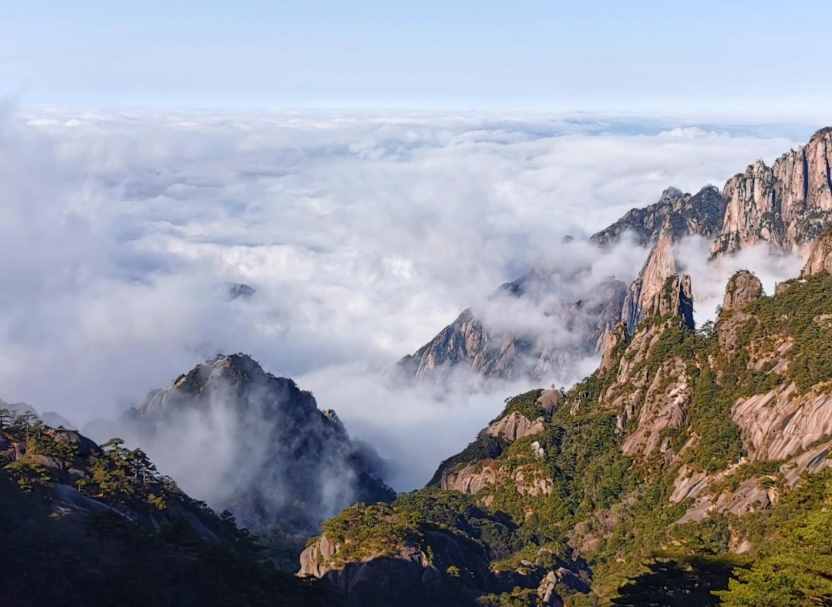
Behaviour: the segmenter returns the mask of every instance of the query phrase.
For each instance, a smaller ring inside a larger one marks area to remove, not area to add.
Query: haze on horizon
[[[743,122],[752,119],[822,121],[832,85],[824,76],[828,66],[823,46],[832,12],[830,3],[813,0],[785,6],[780,1],[671,3],[647,2],[443,2],[432,0],[413,5],[366,0],[358,3],[249,0],[231,4],[216,0],[150,1],[117,8],[102,0],[67,3],[34,0],[0,6],[0,92],[31,104],[84,107],[224,108],[229,109],[320,108],[507,109],[730,116]]]

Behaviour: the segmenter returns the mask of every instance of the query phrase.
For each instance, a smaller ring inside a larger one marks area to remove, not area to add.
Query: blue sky
[[[828,71],[828,24],[832,15],[832,3],[816,1],[786,2],[604,2],[378,2],[154,1],[134,2],[130,8],[113,8],[114,2],[29,0],[0,6],[0,92],[26,103],[67,105],[232,108],[283,108],[287,107],[528,108],[559,111],[617,111],[768,116],[772,118],[822,114],[832,92]]]

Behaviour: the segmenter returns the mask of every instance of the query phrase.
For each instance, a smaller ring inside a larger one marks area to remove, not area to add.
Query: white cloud
[[[560,267],[575,263],[560,245],[563,235],[596,231],[631,207],[653,202],[668,184],[693,191],[708,182],[720,183],[756,157],[770,159],[796,142],[737,129],[692,131],[692,125],[606,118],[463,116],[432,114],[159,114],[25,110],[0,119],[0,396],[56,411],[76,421],[110,415],[215,352],[249,352],[273,373],[292,376],[319,392],[321,406],[336,408],[353,434],[370,439],[390,458],[420,458],[425,471],[473,436],[483,422],[496,414],[512,386],[458,409],[417,394],[391,395],[376,381],[338,372],[356,365],[382,370],[429,339],[464,307],[477,302],[533,264]],[[593,253],[573,247],[599,276],[637,272],[638,252],[597,259]],[[252,283],[259,291],[250,301],[229,301],[217,291],[227,281]],[[427,455],[418,451],[418,429],[429,431],[438,446]],[[401,487],[415,481],[421,472],[403,478]],[[668,136],[678,125],[685,136]]]

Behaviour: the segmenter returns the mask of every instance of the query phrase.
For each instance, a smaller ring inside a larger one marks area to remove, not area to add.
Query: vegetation
[[[258,541],[238,525],[228,511],[218,516],[205,505],[183,494],[171,480],[160,475],[143,451],[126,449],[121,441],[115,439],[101,448],[75,432],[47,427],[31,416],[15,416],[0,410],[0,535],[3,539],[3,560],[0,602],[11,605],[100,606],[205,606],[338,605],[340,600],[318,585],[278,571],[264,556]],[[83,494],[71,491],[73,483]]]

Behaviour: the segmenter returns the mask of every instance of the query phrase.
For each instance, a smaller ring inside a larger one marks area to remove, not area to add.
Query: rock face
[[[733,275],[729,281],[726,290],[723,301],[722,308],[724,312],[741,309],[747,305],[763,296],[762,282],[752,273],[746,270],[741,270]]]
[[[715,186],[707,186],[694,195],[684,193],[675,188],[667,188],[662,194],[658,202],[643,208],[632,209],[616,222],[592,236],[590,240],[601,245],[606,245],[616,242],[626,233],[633,234],[638,245],[645,246],[653,244],[658,238],[665,226],[669,226],[673,238],[677,239],[690,234],[697,234],[710,239],[718,235],[722,226],[725,209],[725,202]]]
[[[830,178],[830,163],[832,159],[832,129],[826,128],[815,133],[806,145],[783,155],[769,168],[762,160],[749,165],[745,171],[729,179],[723,190],[723,196],[727,203],[722,229],[712,248],[715,254],[729,253],[750,245],[766,243],[778,249],[792,250],[816,238],[829,222],[832,215],[832,182]]]
[[[689,326],[693,326],[693,312],[690,279],[687,275],[679,276],[679,265],[673,250],[674,238],[671,230],[665,226],[637,279],[631,284],[622,309],[622,319],[627,327],[628,333],[633,334],[640,321],[650,315],[667,315],[679,313]]]
[[[534,270],[522,278],[502,286],[489,305],[496,308],[504,301],[510,307],[512,300],[520,300],[539,309],[541,314],[552,325],[550,330],[521,331],[489,326],[471,309],[463,311],[455,321],[413,354],[405,357],[399,362],[398,370],[405,378],[426,379],[445,379],[455,371],[473,371],[476,376],[487,378],[515,379],[529,377],[539,380],[550,375],[554,370],[567,371],[580,360],[595,353],[598,340],[605,328],[618,320],[627,287],[622,281],[608,279],[593,287],[590,292],[575,292],[558,284],[560,278]]]
[[[497,438],[501,438],[508,442],[512,442],[516,440],[542,432],[544,427],[544,421],[542,417],[530,420],[524,415],[516,411],[490,424],[485,431],[488,435]]]
[[[822,273],[832,274],[832,231],[828,231],[811,245],[809,256],[801,272],[801,277],[806,278],[810,276]]]
[[[821,389],[800,395],[793,383],[767,392],[738,400],[732,411],[733,420],[742,430],[749,454],[752,459],[762,461],[785,461],[832,435],[832,395]]]
[[[356,501],[373,502],[393,499],[395,493],[382,482],[380,461],[370,449],[352,441],[334,411],[320,411],[312,394],[298,388],[293,380],[269,375],[254,359],[242,354],[215,357],[177,378],[171,387],[151,392],[141,404],[127,416],[121,430],[130,441],[140,444],[188,487],[196,487],[198,495],[218,509],[230,509],[242,524],[264,534],[280,531],[299,542],[315,532],[322,520]]]

